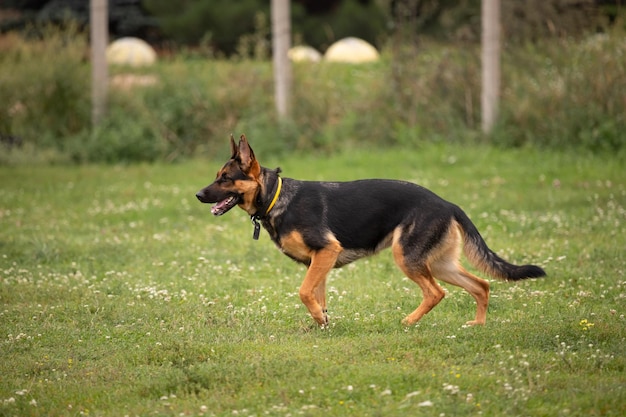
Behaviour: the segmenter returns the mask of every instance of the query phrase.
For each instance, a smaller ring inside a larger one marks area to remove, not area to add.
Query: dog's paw
[[[408,327],[414,325],[416,321],[414,320],[409,316],[408,316],[403,319],[402,318],[401,324]]]

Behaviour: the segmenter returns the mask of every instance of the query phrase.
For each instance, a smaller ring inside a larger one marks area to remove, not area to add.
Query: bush
[[[593,152],[626,153],[626,116],[623,111],[623,93],[626,89],[626,43],[620,33],[590,36],[583,41],[555,40],[514,48],[508,45],[503,54],[503,84],[499,123],[491,137],[483,137],[480,132],[480,67],[478,46],[421,42],[417,47],[392,45],[384,50],[381,62],[359,65],[328,63],[294,65],[293,108],[290,120],[279,122],[274,109],[271,64],[247,59],[227,60],[172,59],[147,70],[114,69],[113,75],[150,75],[157,81],[152,85],[124,89],[111,85],[109,112],[101,127],[91,129],[89,113],[89,66],[84,62],[85,44],[81,36],[66,36],[59,33],[50,35],[46,43],[13,38],[12,46],[0,59],[4,70],[0,87],[0,138],[20,138],[24,148],[80,162],[100,162],[174,160],[200,155],[222,157],[228,135],[244,132],[255,140],[255,149],[275,153],[297,151],[330,152],[362,146],[418,145],[428,141],[447,141],[462,145],[489,140],[501,146],[574,147]],[[10,156],[3,155],[0,163],[10,163]]]
[[[88,127],[90,122],[90,83],[89,66],[85,63],[86,40],[72,27],[63,32],[47,28],[43,30],[43,40],[26,40],[15,35],[8,35],[4,42],[7,46],[0,54],[0,64],[2,68],[0,87],[0,135],[8,135],[20,137],[22,142],[32,144],[38,147],[55,147],[60,139],[77,133]]]
[[[506,146],[527,144],[548,147],[580,147],[596,152],[606,151],[613,152],[626,149],[626,118],[623,93],[626,89],[626,64],[622,58],[626,53],[626,44],[622,33],[592,35],[582,41],[566,39],[541,44],[541,49],[530,45],[520,51],[508,53],[504,62],[502,101],[500,122],[494,134],[494,140]]]
[[[146,7],[160,21],[160,27],[164,34],[180,44],[191,45],[209,44],[215,53],[230,56],[237,54],[241,39],[258,33],[258,23],[255,18],[259,14],[270,16],[270,2],[266,0],[198,0],[190,2],[183,8],[178,3],[167,0],[145,0]],[[387,15],[376,1],[343,0],[336,5],[307,5],[292,1],[291,9],[293,31],[303,42],[323,50],[336,40],[349,36],[360,37],[374,44],[387,32]],[[265,37],[265,41],[269,43],[269,32]],[[309,10],[304,6],[315,8],[315,11]]]
[[[112,86],[108,114],[102,124],[93,131],[86,130],[71,141],[72,158],[78,161],[95,161],[112,162],[116,161],[163,160],[172,161],[199,153],[212,153],[221,148],[229,133],[234,132],[240,120],[246,120],[249,125],[260,115],[273,114],[270,65],[248,62],[240,63],[216,62],[211,65],[198,61],[174,61],[155,71],[156,84],[151,86],[135,86],[128,90]]]
[[[388,32],[388,17],[386,11],[375,1],[344,0],[326,13],[313,14],[306,11],[304,7],[296,2],[292,2],[292,23],[293,31],[302,42],[324,51],[334,42],[343,38],[352,36],[363,39],[375,45],[379,44]]]
[[[166,157],[168,148],[163,136],[157,126],[153,124],[149,118],[143,117],[133,117],[133,113],[122,107],[113,105],[110,109],[109,113],[102,123],[92,130],[85,130],[79,134],[69,138],[64,145],[66,152],[74,162],[99,162],[112,163],[162,160]]]

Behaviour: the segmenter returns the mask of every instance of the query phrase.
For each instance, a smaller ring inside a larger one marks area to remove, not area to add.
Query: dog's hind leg
[[[300,288],[299,294],[302,301],[308,309],[311,315],[319,325],[324,325],[328,324],[328,317],[326,313],[325,288],[325,283],[327,275],[334,266],[342,249],[340,244],[336,241],[333,241],[326,247],[313,253],[311,257],[311,261],[304,280]]]
[[[404,318],[401,322],[405,325],[411,325],[417,322],[426,314],[434,308],[445,296],[445,292],[428,273],[421,273],[419,274],[407,274],[408,277],[419,285],[423,294],[423,299],[418,308]]]
[[[485,280],[474,275],[464,269],[459,263],[461,237],[457,227],[451,227],[448,232],[447,236],[442,245],[436,252],[436,257],[429,262],[430,270],[435,278],[453,285],[461,287],[475,298],[477,305],[475,320],[466,322],[471,325],[485,324],[489,298],[489,283]]]
[[[432,265],[433,275],[438,279],[453,285],[461,287],[466,290],[469,294],[473,296],[477,303],[477,307],[475,319],[466,323],[469,325],[480,325],[485,324],[489,298],[489,283],[485,280],[474,275],[467,271],[455,261],[443,260]]]
[[[410,314],[403,319],[402,323],[406,325],[411,325],[415,323],[431,310],[444,298],[445,294],[443,290],[434,279],[429,269],[424,265],[414,265],[407,261],[402,247],[400,243],[396,241],[392,246],[392,249],[395,261],[400,268],[409,278],[420,286],[423,294],[423,298],[421,304]]]

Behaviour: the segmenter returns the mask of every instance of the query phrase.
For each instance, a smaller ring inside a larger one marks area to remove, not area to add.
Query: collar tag
[[[254,225],[253,238],[254,240],[258,240],[259,239],[260,231],[260,225],[256,216],[252,215],[254,216],[251,216],[251,220]]]

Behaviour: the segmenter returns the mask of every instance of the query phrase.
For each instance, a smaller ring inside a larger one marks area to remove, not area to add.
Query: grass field
[[[216,219],[193,195],[211,180],[223,160],[186,162],[179,165],[0,167],[0,416],[464,416],[621,416],[626,414],[626,171],[622,160],[570,153],[429,146],[425,148],[351,152],[327,157],[291,155],[279,161],[261,153],[257,155],[267,167],[281,166],[287,178],[345,180],[375,176],[416,181],[464,207],[494,251],[512,261],[537,263],[547,270],[548,278],[514,283],[493,282],[490,309],[485,327],[464,327],[476,311],[472,297],[448,285],[446,299],[416,326],[404,328],[399,321],[418,305],[421,297],[417,286],[402,276],[388,252],[332,272],[328,282],[330,326],[323,330],[316,328],[297,295],[304,269],[279,253],[265,234],[253,242],[251,222],[240,209]],[[222,156],[229,155],[226,139]]]

